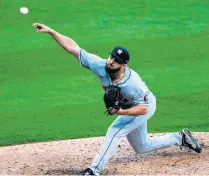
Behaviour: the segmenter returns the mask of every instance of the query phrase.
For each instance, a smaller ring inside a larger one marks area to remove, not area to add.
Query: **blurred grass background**
[[[81,67],[79,63],[53,40],[50,35],[37,33],[32,27],[33,22],[43,23],[63,34],[71,37],[83,48],[104,58],[108,58],[108,53],[116,45],[126,46],[131,54],[130,67],[137,71],[157,98],[157,111],[154,117],[150,119],[148,124],[149,132],[168,132],[179,131],[186,126],[193,131],[209,131],[209,5],[209,0],[184,0],[178,1],[158,0],[154,1],[146,0],[137,1],[133,0],[127,1],[79,0],[75,1],[69,0],[52,0],[38,1],[14,0],[10,1],[0,0],[0,18],[1,22],[0,29],[0,138],[0,145],[7,145],[31,142],[76,138],[105,135],[107,128],[117,116],[107,117],[103,114],[105,110],[103,102],[103,91],[97,78],[88,70]],[[28,7],[30,12],[26,15],[20,15],[19,8],[23,6]]]

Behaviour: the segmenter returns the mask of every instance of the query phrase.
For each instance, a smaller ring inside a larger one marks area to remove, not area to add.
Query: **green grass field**
[[[37,33],[32,27],[32,23],[37,22],[43,23],[66,35],[71,37],[83,48],[104,58],[108,58],[108,53],[115,45],[122,45],[129,49],[131,56],[130,67],[138,72],[156,96],[158,101],[156,114],[149,122],[149,132],[169,132],[178,131],[185,127],[189,127],[193,131],[209,131],[209,5],[209,0],[184,0],[180,1],[160,0],[152,1],[146,0],[136,1],[132,0],[128,1],[105,1],[85,0],[67,1],[49,0],[41,1],[15,0],[9,1],[1,0],[0,19],[1,19],[0,34],[0,145],[7,145],[31,142],[76,138],[105,135],[107,128],[117,116],[107,117],[103,114],[105,110],[103,102],[103,91],[97,78],[88,70],[84,68],[70,55],[66,52],[47,34]],[[20,15],[19,8],[23,6],[28,7],[30,11],[28,15]]]

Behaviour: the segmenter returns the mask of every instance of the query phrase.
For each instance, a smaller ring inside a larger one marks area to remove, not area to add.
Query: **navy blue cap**
[[[118,46],[114,48],[111,53],[108,54],[111,54],[115,59],[115,61],[121,64],[127,64],[129,62],[130,56],[130,55],[127,49],[123,47]]]

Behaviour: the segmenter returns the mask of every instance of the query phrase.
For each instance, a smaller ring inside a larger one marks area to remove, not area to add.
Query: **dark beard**
[[[121,69],[119,68],[115,69],[111,69],[106,66],[108,65],[106,65],[105,69],[107,73],[112,74],[112,75],[116,73]]]

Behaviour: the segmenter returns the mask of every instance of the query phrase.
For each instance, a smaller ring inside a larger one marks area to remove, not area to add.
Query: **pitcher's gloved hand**
[[[116,113],[121,107],[120,99],[121,95],[121,89],[119,87],[115,86],[112,85],[105,89],[104,100],[105,105],[107,110],[106,111],[107,115],[112,115]]]

